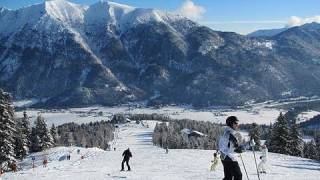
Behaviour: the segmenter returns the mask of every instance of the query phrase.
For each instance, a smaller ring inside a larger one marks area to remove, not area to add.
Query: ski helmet
[[[226,122],[227,126],[232,127],[233,123],[237,123],[239,121],[236,116],[229,116],[226,120]]]

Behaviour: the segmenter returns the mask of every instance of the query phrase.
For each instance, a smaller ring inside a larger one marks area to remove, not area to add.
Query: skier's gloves
[[[234,150],[236,153],[242,153],[243,152],[241,148],[239,147]]]

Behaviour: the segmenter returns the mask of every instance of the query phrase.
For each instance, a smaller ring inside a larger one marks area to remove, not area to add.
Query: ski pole
[[[257,172],[258,178],[260,180],[259,172],[258,169],[256,159],[255,153],[254,146],[252,148],[254,156],[255,164]]]
[[[240,155],[241,160],[246,174],[248,180],[249,180],[248,174],[243,160],[241,153],[239,153]]]

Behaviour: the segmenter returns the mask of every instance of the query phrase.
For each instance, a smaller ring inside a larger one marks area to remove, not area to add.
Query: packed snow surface
[[[114,146],[117,151],[106,151],[96,148],[59,147],[48,150],[44,152],[34,154],[36,167],[35,169],[30,168],[32,162],[30,156],[20,164],[23,170],[13,173],[5,173],[2,180],[18,180],[22,179],[27,180],[67,180],[98,180],[111,179],[162,180],[166,179],[171,180],[200,179],[223,179],[223,168],[221,162],[218,166],[217,170],[213,172],[209,171],[210,166],[214,150],[205,150],[169,149],[169,154],[165,154],[165,150],[152,144],[152,133],[155,122],[148,121],[143,123],[149,127],[133,123],[120,126],[116,132],[116,138],[112,143],[112,150]],[[320,174],[320,163],[307,159],[277,154],[269,153],[268,161],[267,174],[261,175],[261,180],[281,180],[285,179],[296,180],[315,180],[319,178]],[[258,179],[256,172],[253,153],[249,151],[242,154],[242,155],[250,180],[254,180]],[[122,159],[122,152],[129,147],[133,155],[130,164],[133,171],[129,171],[120,172],[120,168]],[[49,160],[48,167],[42,167],[41,163],[45,155]],[[243,179],[246,179],[244,169],[242,163],[239,163],[243,174]],[[67,154],[71,154],[71,160],[62,160]],[[80,154],[77,154],[77,149],[80,149]],[[261,152],[257,152],[258,158]],[[83,160],[80,156],[84,156]]]

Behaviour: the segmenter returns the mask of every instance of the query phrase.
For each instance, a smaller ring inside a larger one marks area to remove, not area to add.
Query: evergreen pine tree
[[[53,123],[50,129],[50,133],[52,137],[53,141],[53,145],[57,144],[58,138],[57,134],[57,130],[54,124]]]
[[[22,120],[22,131],[25,136],[26,140],[27,140],[26,144],[27,144],[28,149],[30,149],[30,140],[31,134],[30,123],[29,118],[26,112],[27,111],[24,111]]]
[[[308,147],[306,146],[309,145],[305,142],[304,141],[303,148],[303,156],[301,157],[308,158],[307,155],[308,157],[307,150]]]
[[[21,130],[17,128],[17,130],[16,128],[17,133],[14,137],[14,146],[15,158],[18,159],[23,159],[24,155],[22,154],[24,154],[23,149],[24,151],[23,142],[21,138],[20,139],[21,134]]]
[[[320,160],[320,133],[319,132],[314,135],[315,147],[317,152],[316,157],[317,160]]]
[[[319,152],[317,150],[316,145],[314,140],[310,140],[312,141],[305,144],[304,153],[304,157],[306,158],[313,159],[317,159]]]
[[[74,142],[73,136],[71,132],[66,132],[68,133],[65,133],[63,137],[61,137],[62,144],[65,146],[72,146]],[[92,147],[92,144],[91,145]]]
[[[21,124],[22,124],[20,118],[17,122],[15,139],[15,157],[19,159],[23,159],[26,155],[28,153],[28,149],[27,140],[22,131]]]
[[[32,127],[30,138],[30,152],[37,152],[41,151],[40,142],[39,136],[37,135],[36,128],[34,127]]]
[[[271,145],[271,139],[273,139],[272,136],[272,128],[273,126],[271,122],[270,125],[268,129],[268,135],[266,139],[265,145],[268,147],[272,146]]]
[[[296,156],[300,156],[300,158],[303,154],[303,143],[302,136],[299,129],[298,124],[297,125],[295,118],[292,122],[292,124],[290,130],[290,144],[289,142],[290,147],[291,155]]]
[[[0,89],[0,164],[8,161],[11,160],[15,159],[14,144],[14,135],[16,134],[15,130],[16,124],[14,117],[14,110],[11,104],[11,98],[9,94],[2,91],[4,90]]]
[[[256,123],[252,123],[251,127],[249,131],[250,140],[251,139],[253,139],[255,143],[255,150],[258,150],[261,145],[260,137],[261,135],[261,129]]]
[[[35,127],[36,135],[39,139],[39,150],[41,151],[49,148],[52,147],[53,143],[53,139],[51,135],[49,130],[48,129],[43,117],[40,115],[39,115],[36,120],[35,123]]]
[[[284,117],[282,113],[280,113],[280,114],[272,129],[272,134],[271,136],[269,148],[270,152],[280,153],[281,154],[285,154],[289,155],[290,153],[290,149],[289,145],[290,141],[289,134],[289,129],[287,121]]]
[[[30,132],[28,116],[27,115],[25,111],[24,113],[24,117],[19,119],[18,118],[16,129],[17,132],[15,138],[15,150],[16,158],[22,159],[29,153],[30,141]]]

